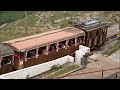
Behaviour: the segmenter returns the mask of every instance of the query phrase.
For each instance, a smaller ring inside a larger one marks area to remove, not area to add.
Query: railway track
[[[109,39],[114,39],[112,40],[117,39],[117,34],[115,34],[109,37],[107,37],[106,41],[109,41]]]
[[[106,38],[106,40],[105,44],[108,44],[117,40],[118,40],[117,34],[115,34],[111,36]]]

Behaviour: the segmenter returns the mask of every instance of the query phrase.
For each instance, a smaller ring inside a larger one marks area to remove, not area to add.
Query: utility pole
[[[28,34],[27,27],[27,13],[28,12],[24,11],[25,17],[25,36],[29,35]]]

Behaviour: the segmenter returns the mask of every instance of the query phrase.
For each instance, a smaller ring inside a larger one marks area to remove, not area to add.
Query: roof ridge
[[[46,32],[42,33],[45,35],[40,35],[40,36],[33,37],[26,39],[13,42],[12,44],[15,43],[27,40],[36,38],[41,37],[47,35],[49,35],[55,33],[64,31],[72,29],[74,27],[67,27],[65,28],[61,28],[60,31],[53,32],[45,34],[44,33]],[[42,34],[41,32],[40,34]],[[33,36],[32,34],[31,36]],[[67,29],[66,30],[66,28],[67,28]],[[28,37],[29,37],[29,36],[28,35]],[[11,44],[11,43],[10,42],[10,44]]]

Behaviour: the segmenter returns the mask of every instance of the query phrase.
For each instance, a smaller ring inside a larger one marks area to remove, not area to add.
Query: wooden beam
[[[36,48],[36,58],[38,58],[38,54],[39,48]]]
[[[12,56],[12,65],[14,65],[14,53]]]
[[[27,61],[27,51],[25,49],[24,54],[24,61]]]
[[[0,69],[1,67],[1,63],[3,58],[1,56],[0,58]]]

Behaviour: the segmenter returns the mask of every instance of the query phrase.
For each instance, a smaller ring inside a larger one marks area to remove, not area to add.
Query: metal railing
[[[71,75],[67,75],[57,78],[60,79],[61,78],[74,76],[83,75],[93,73],[101,72],[101,79],[104,79],[104,72],[107,71],[120,69],[120,68],[114,68],[110,69],[100,70],[90,72],[86,72],[77,74]]]

